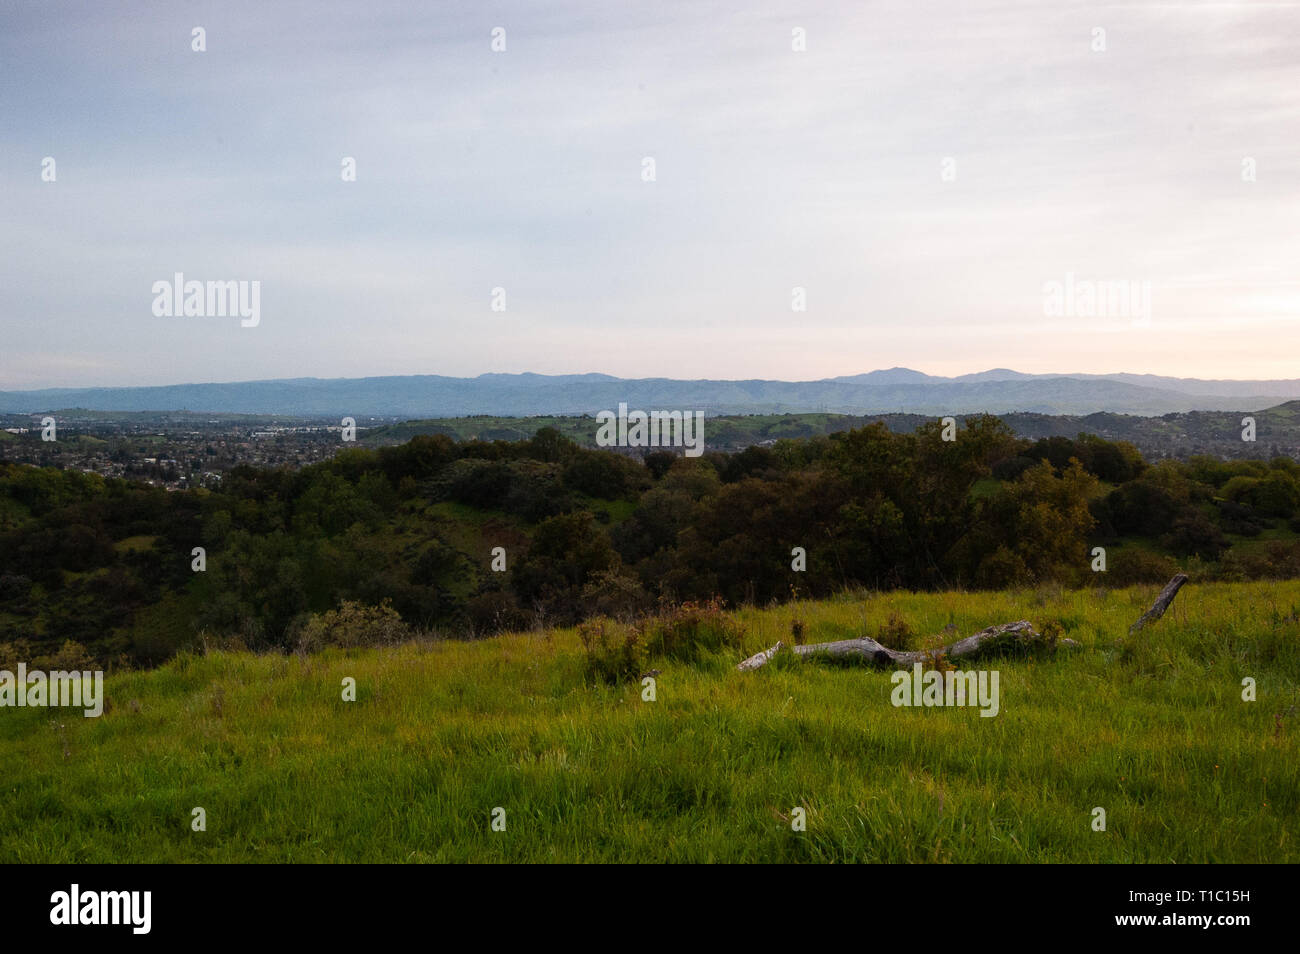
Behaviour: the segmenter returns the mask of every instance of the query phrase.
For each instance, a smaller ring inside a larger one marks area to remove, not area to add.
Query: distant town
[[[174,490],[216,486],[227,471],[239,465],[296,469],[326,459],[346,447],[402,444],[417,435],[445,435],[457,441],[526,440],[547,426],[583,447],[597,447],[598,422],[590,416],[474,416],[411,420],[394,416],[336,417],[205,413],[183,411],[147,412],[74,409],[38,413],[0,414],[0,461],[48,466],[134,480]],[[1132,443],[1150,461],[1206,456],[1227,459],[1300,458],[1300,400],[1254,412],[1196,411],[1153,416],[1100,413],[1081,416],[1019,412],[998,414],[1017,436],[1028,439],[1075,438],[1081,433]],[[782,440],[811,438],[860,427],[880,420],[893,432],[909,433],[936,416],[917,414],[852,415],[821,412],[706,416],[704,452],[736,452],[751,446],[772,447]],[[612,452],[642,457],[645,449],[611,448]],[[53,439],[45,439],[47,419],[54,418]]]
[[[176,413],[130,413],[77,410],[47,414],[0,415],[0,460],[95,473],[105,476],[129,479],[174,490],[217,485],[225,472],[238,465],[299,468],[332,456],[343,445],[341,420]],[[368,419],[356,422],[357,435],[391,420]],[[43,439],[43,420],[53,416],[55,423],[54,440]]]

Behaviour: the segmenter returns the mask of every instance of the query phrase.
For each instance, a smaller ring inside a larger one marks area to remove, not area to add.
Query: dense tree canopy
[[[1290,459],[1227,462],[1205,457],[1148,466],[1132,446],[1091,437],[1017,440],[1000,420],[986,416],[967,419],[950,441],[938,421],[903,435],[876,423],[856,430],[689,459],[658,450],[640,458],[581,448],[549,428],[521,442],[455,442],[445,436],[419,436],[398,447],[341,450],[332,460],[298,470],[234,467],[215,490],[164,491],[148,485],[47,468],[0,464],[0,640],[53,651],[71,639],[108,663],[149,664],[202,639],[235,640],[254,648],[290,648],[340,604],[390,607],[406,625],[463,634],[646,610],[661,600],[765,602],[859,587],[947,588],[1094,583],[1092,548],[1111,548],[1107,582],[1118,585],[1157,578],[1179,564],[1230,579],[1300,574],[1300,468]]]

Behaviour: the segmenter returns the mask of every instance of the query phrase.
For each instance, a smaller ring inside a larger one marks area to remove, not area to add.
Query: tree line
[[[257,649],[292,648],[342,604],[388,608],[408,628],[461,635],[646,613],[660,605],[721,598],[731,605],[827,595],[850,588],[997,589],[1055,583],[1073,586],[1162,581],[1181,567],[1205,579],[1300,577],[1300,468],[1293,460],[1227,461],[1205,457],[1148,464],[1133,445],[1088,436],[1019,440],[1000,420],[988,415],[968,418],[949,441],[938,421],[901,434],[879,425],[690,459],[661,450],[640,457],[583,448],[547,427],[528,440],[456,442],[444,435],[420,436],[394,447],[341,449],[331,460],[299,469],[235,466],[217,488],[170,492],[132,481],[12,464],[0,465],[0,657],[84,651],[107,665],[149,665],[204,640],[226,640]]]

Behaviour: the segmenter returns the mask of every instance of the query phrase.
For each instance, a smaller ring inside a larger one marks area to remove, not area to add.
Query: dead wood
[[[1133,623],[1129,630],[1130,635],[1134,634],[1147,625],[1161,618],[1172,602],[1181,588],[1189,579],[1186,574],[1180,573],[1173,577],[1170,581],[1162,590],[1149,610]]]
[[[993,626],[935,650],[900,651],[889,648],[868,637],[816,644],[792,646],[791,650],[800,657],[823,655],[843,659],[857,658],[882,668],[909,667],[916,663],[933,663],[941,656],[949,660],[976,655],[996,642],[1023,647],[1045,644],[1042,636],[1036,632],[1028,621],[1022,620]],[[738,670],[744,672],[756,670],[767,664],[785,645],[779,641],[775,646],[749,657],[738,665]],[[1057,646],[1077,646],[1073,640],[1063,639],[1057,641]]]

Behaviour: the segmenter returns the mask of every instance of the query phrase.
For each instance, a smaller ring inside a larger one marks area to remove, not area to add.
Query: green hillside
[[[106,714],[90,720],[58,710],[0,709],[0,754],[7,768],[0,856],[14,862],[545,861],[1297,862],[1300,809],[1300,582],[1188,585],[1164,619],[1133,638],[1124,635],[1155,589],[856,595],[736,614],[744,645],[688,663],[660,658],[655,701],[644,701],[639,683],[593,684],[585,675],[583,650],[573,630],[296,655],[233,653],[180,656],[159,669],[110,676]],[[990,719],[971,708],[894,708],[889,672],[786,659],[751,674],[734,670],[738,658],[789,636],[797,619],[809,643],[878,631],[968,634],[991,623],[1022,618],[1080,641],[1082,647],[1033,658],[994,658],[964,665],[1000,671],[1000,712]],[[1242,701],[1244,677],[1257,680],[1258,702]],[[344,679],[356,679],[356,702],[341,699]],[[190,828],[195,807],[206,811],[206,831]],[[791,828],[796,806],[806,813],[806,832]],[[1106,810],[1106,831],[1092,829],[1095,808]],[[504,809],[505,831],[490,828],[497,807]]]

